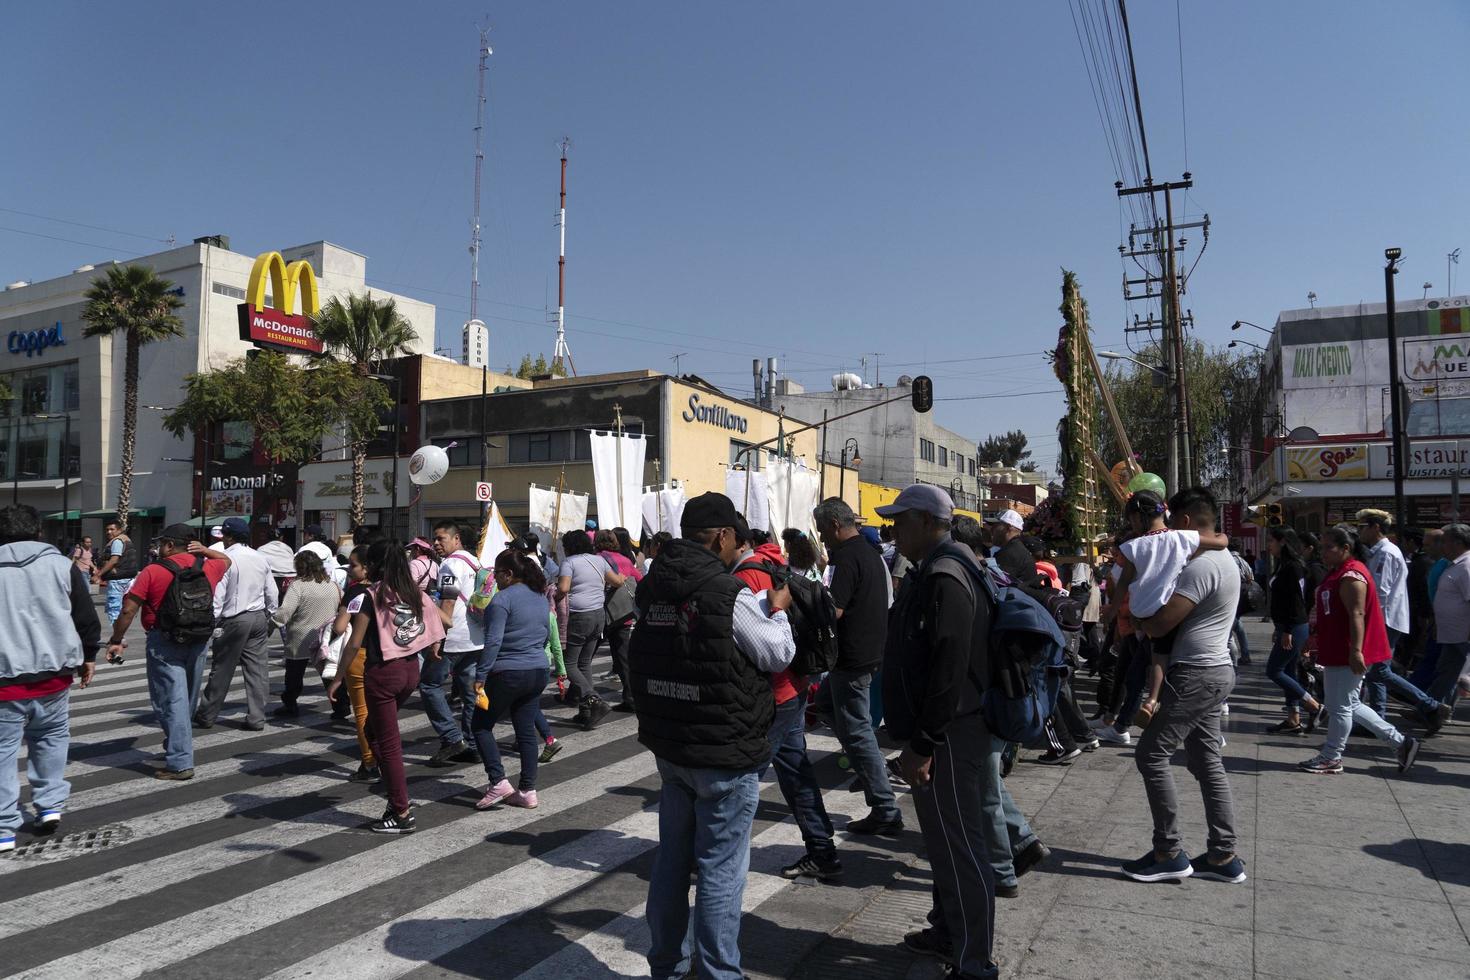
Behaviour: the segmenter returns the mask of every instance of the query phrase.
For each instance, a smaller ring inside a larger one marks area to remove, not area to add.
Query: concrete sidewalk
[[[1247,623],[1254,663],[1242,669],[1228,722],[1226,757],[1235,796],[1239,850],[1251,878],[1239,886],[1202,880],[1146,885],[1123,879],[1117,866],[1151,846],[1151,819],[1131,747],[1104,746],[1068,767],[1048,767],[1026,761],[1039,753],[1026,750],[1006,784],[1056,856],[1021,882],[1021,898],[998,902],[996,953],[1002,976],[1058,979],[1126,977],[1465,978],[1470,969],[1470,707],[1425,747],[1410,775],[1399,776],[1391,751],[1373,740],[1351,739],[1341,776],[1309,776],[1294,768],[1319,748],[1322,738],[1265,735],[1282,716],[1280,690],[1263,677],[1270,625]],[[913,957],[897,945],[906,931],[921,926],[929,905],[928,867],[917,855],[917,834],[908,832],[890,857],[904,863],[860,897],[861,906],[813,950],[783,971],[751,976],[928,978],[944,975],[936,962]],[[1186,848],[1191,855],[1204,850],[1203,810],[1181,754],[1176,760]],[[1084,678],[1083,706],[1090,714],[1092,683]]]

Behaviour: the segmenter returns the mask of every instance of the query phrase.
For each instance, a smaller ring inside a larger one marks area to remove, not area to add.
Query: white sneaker
[[[1132,744],[1131,735],[1126,731],[1120,732],[1110,725],[1096,730],[1097,738],[1104,743],[1127,746]]]
[[[1110,723],[1104,721],[1102,717],[1089,720],[1089,727],[1095,730],[1113,727]]]
[[[1228,701],[1222,703],[1220,711],[1223,716],[1228,716],[1230,713],[1230,706]]]

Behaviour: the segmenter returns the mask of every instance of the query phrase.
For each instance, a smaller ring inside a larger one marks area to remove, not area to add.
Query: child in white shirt
[[[1119,584],[1119,592],[1128,596],[1130,613],[1136,621],[1157,614],[1173,595],[1178,577],[1189,560],[1204,551],[1225,549],[1229,539],[1220,533],[1167,529],[1164,520],[1166,509],[1162,498],[1149,491],[1134,492],[1123,511],[1134,536],[1119,546],[1123,569]],[[1145,696],[1134,723],[1146,728],[1156,708],[1173,640],[1173,632],[1152,641]]]

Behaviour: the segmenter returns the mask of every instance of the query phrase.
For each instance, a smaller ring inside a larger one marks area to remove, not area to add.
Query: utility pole
[[[1161,277],[1149,275],[1142,279],[1124,281],[1125,299],[1159,298],[1162,302],[1162,336],[1161,347],[1169,384],[1168,404],[1173,423],[1167,454],[1166,488],[1170,495],[1195,482],[1196,477],[1189,431],[1189,417],[1186,382],[1184,331],[1185,317],[1181,316],[1179,298],[1181,287],[1178,276],[1176,232],[1172,204],[1172,191],[1192,188],[1192,174],[1185,172],[1181,181],[1154,183],[1150,177],[1141,187],[1125,187],[1120,180],[1114,184],[1119,197],[1138,195],[1164,195],[1165,215],[1162,223],[1155,223],[1152,229],[1153,247],[1131,252],[1120,245],[1122,255],[1154,254],[1162,261]],[[1127,287],[1138,284],[1146,286],[1142,295],[1129,294]],[[1204,227],[1208,235],[1208,216],[1204,221],[1189,225]],[[1150,329],[1156,322],[1150,317],[1145,327]],[[1154,284],[1161,287],[1158,292],[1148,291]]]
[[[575,368],[565,337],[565,272],[567,151],[572,142],[565,136],[560,143],[560,193],[556,224],[559,230],[558,288],[558,303],[556,319],[556,339],[551,367],[553,374],[560,373],[565,376],[568,369],[575,377]]]

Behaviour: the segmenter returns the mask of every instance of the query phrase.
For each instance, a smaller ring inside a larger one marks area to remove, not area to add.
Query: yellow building
[[[806,424],[728,396],[692,375],[677,378],[648,370],[536,381],[526,388],[498,392],[487,399],[485,479],[493,484],[496,503],[513,530],[525,525],[530,484],[555,488],[560,480],[567,489],[589,494],[594,490],[589,431],[610,431],[618,414],[625,432],[641,434],[647,441],[644,486],[680,479],[689,498],[708,491],[724,492],[727,469],[764,455],[746,450]],[[426,400],[422,408],[424,441],[444,446],[453,441],[450,473],[439,483],[423,488],[414,526],[426,526],[446,517],[474,526],[480,519],[474,491],[481,474],[479,396]],[[821,431],[813,428],[789,438],[790,453],[820,469]],[[850,505],[858,505],[858,484],[855,467],[840,481],[838,466],[828,463],[823,476],[824,494],[834,494],[841,482]],[[595,496],[589,507],[589,516],[596,516]]]
[[[892,523],[891,519],[882,518],[876,512],[876,507],[889,505],[895,500],[902,489],[864,481],[859,483],[860,506],[856,508],[860,516],[865,523],[876,526]],[[983,523],[983,515],[977,512],[956,507],[953,511],[955,515],[968,516]]]

